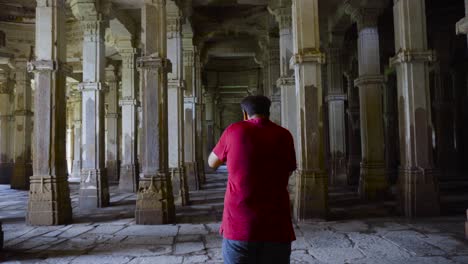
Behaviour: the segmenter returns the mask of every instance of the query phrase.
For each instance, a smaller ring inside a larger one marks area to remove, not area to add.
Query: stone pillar
[[[73,159],[71,180],[79,182],[81,181],[81,167],[82,153],[81,149],[82,149],[81,139],[82,123],[81,119],[82,113],[82,98],[81,93],[77,91],[77,92],[73,94],[74,96],[73,124],[74,134],[74,140],[73,145],[74,143],[73,152],[74,150]]]
[[[207,137],[206,146],[206,151],[205,155],[209,155],[215,146],[215,99],[213,93],[209,92],[204,94],[205,115],[206,131],[206,139]]]
[[[276,85],[280,88],[281,100],[281,125],[289,130],[295,140],[295,144],[297,147],[297,122],[296,118],[289,118],[292,116],[297,116],[296,110],[297,100],[296,102],[295,86],[294,71],[290,67],[289,63],[293,53],[293,42],[292,27],[291,6],[286,5],[282,6],[276,7],[271,7],[270,10],[274,15],[279,25],[279,31],[280,69],[280,78],[276,81]]]
[[[362,156],[360,182],[359,183],[359,193],[363,199],[373,200],[382,198],[386,194],[388,186],[385,171],[384,146],[383,114],[382,101],[382,91],[384,82],[384,78],[381,73],[380,66],[379,36],[377,24],[380,9],[348,6],[346,10],[357,24],[358,28],[358,48],[359,76],[355,81],[355,86],[359,87],[360,107],[361,133]]]
[[[467,35],[467,42],[468,40],[468,0],[465,0],[465,17],[456,23],[456,33],[459,34],[463,34]]]
[[[29,188],[29,178],[32,174],[31,146],[32,142],[32,120],[33,114],[31,110],[32,104],[32,92],[30,79],[27,70],[27,59],[17,59],[15,65],[16,96],[15,113],[15,161],[13,175],[11,181],[11,188],[24,190]]]
[[[73,101],[69,100],[68,99],[70,95],[70,92],[68,84],[67,86],[67,104],[66,125],[66,151],[67,171],[68,179],[70,180],[72,166],[73,158],[73,142],[74,138],[73,129]]]
[[[383,88],[384,98],[383,102],[385,147],[385,156],[386,174],[390,185],[395,185],[398,179],[399,153],[398,121],[398,104],[397,87],[396,74],[392,73],[386,76],[386,83]]]
[[[348,97],[344,94],[343,83],[343,74],[341,52],[340,54],[341,47],[337,47],[342,43],[339,40],[338,43],[334,43],[331,45],[338,45],[335,47],[331,46],[328,50],[327,62],[328,84],[328,92],[326,98],[328,105],[329,138],[330,156],[330,178],[329,183],[332,185],[348,185],[348,178],[346,168],[346,135],[345,112],[345,102]]]
[[[13,142],[10,131],[10,123],[12,118],[11,111],[11,106],[10,99],[13,92],[12,85],[12,80],[10,80],[10,70],[9,65],[0,65],[0,133],[0,184],[10,184],[13,171],[12,162],[12,158],[10,153],[11,143]]]
[[[196,91],[194,69],[195,71],[194,62],[194,58],[193,33],[189,32],[185,32],[185,29],[188,24],[184,25],[183,40],[183,62],[184,68],[183,72],[185,85],[184,104],[184,140],[185,144],[184,153],[184,157],[187,179],[187,184],[190,191],[199,190],[199,181],[197,175],[198,166],[196,157],[197,145],[197,139],[196,134],[197,124],[202,121],[196,119]]]
[[[195,71],[195,93],[196,97],[195,106],[195,119],[201,121],[196,123],[196,145],[198,146],[196,149],[197,174],[200,184],[206,182],[205,168],[205,164],[208,156],[204,155],[203,146],[204,135],[206,134],[206,126],[202,125],[205,117],[205,108],[203,102],[202,74],[202,69],[200,55],[200,51],[196,50],[195,55],[194,61]]]
[[[67,179],[65,152],[66,114],[65,78],[67,69],[65,65],[66,57],[66,42],[65,21],[66,17],[65,0],[52,0],[50,1],[37,1],[36,14],[36,60],[28,65],[28,69],[35,73],[34,120],[34,130],[33,175],[30,179],[30,186],[28,206],[26,217],[26,222],[31,225],[62,225],[72,222],[72,213],[70,195]]]
[[[133,47],[129,46],[118,50],[122,57],[122,97],[119,103],[121,107],[122,119],[122,146],[121,148],[122,152],[119,185],[119,190],[127,192],[136,192],[138,188],[138,175],[137,148],[138,144],[137,139],[137,108],[139,104],[139,101],[137,97],[137,91],[138,87],[136,73],[136,54],[137,52]]]
[[[270,120],[277,124],[281,125],[281,89],[277,85],[276,81],[280,78],[280,64],[279,43],[279,39],[275,38],[271,38],[268,44],[268,48],[266,52],[265,61],[263,65],[264,91],[264,95],[270,98],[271,102],[270,115]]]
[[[468,0],[465,0],[465,17],[459,21],[456,25],[456,30],[457,34],[466,34],[467,36],[467,47],[468,45]],[[467,220],[465,223],[465,238],[468,239],[468,209],[467,211]]]
[[[105,111],[106,127],[106,151],[105,155],[106,165],[106,170],[108,179],[108,183],[113,183],[115,184],[119,182],[119,163],[120,159],[119,146],[119,130],[118,126],[119,114],[119,85],[117,69],[112,65],[106,68],[106,82],[108,86],[105,95]]]
[[[177,204],[185,205],[188,204],[189,195],[184,160],[184,93],[183,70],[182,31],[182,19],[180,11],[173,1],[168,0],[166,5],[168,14],[167,21],[167,44],[168,58],[172,64],[172,70],[169,74],[168,87],[168,131],[170,136],[168,140],[169,146],[169,167],[171,174],[174,199]]]
[[[401,166],[399,178],[401,191],[402,206],[404,214],[409,217],[438,215],[440,211],[437,178],[434,170],[432,152],[432,130],[428,70],[428,63],[434,60],[434,53],[428,49],[427,40],[425,4],[425,0],[396,0],[394,4],[395,42],[396,56],[391,59],[391,64],[396,66],[397,72],[399,112],[399,122],[401,149],[400,147]]]
[[[299,221],[314,218],[326,218],[328,213],[327,174],[325,170],[323,130],[322,81],[321,66],[325,61],[325,56],[320,51],[319,19],[318,0],[293,0],[292,8],[294,52],[291,62],[295,69],[297,104],[297,120],[298,124],[297,143],[297,156],[298,168],[296,172],[296,195],[294,215],[295,219]]]
[[[170,61],[166,57],[166,17],[164,0],[146,0],[142,8],[142,56],[138,60],[143,95],[142,99],[143,119],[143,136],[142,171],[140,175],[136,206],[136,224],[162,224],[174,222],[175,218],[175,213],[171,182],[168,172],[168,153],[167,90],[167,71],[171,69]]]
[[[357,87],[354,86],[355,74],[349,71],[346,75],[348,86],[347,92],[348,104],[348,109],[347,113],[348,123],[348,151],[347,170],[348,180],[350,185],[357,185],[359,182],[360,171],[361,153],[361,147],[360,112],[359,91]]]
[[[105,30],[108,25],[106,18],[107,13],[110,7],[110,2],[107,1],[72,0],[70,5],[74,15],[80,22],[84,34],[83,45],[83,82],[78,85],[82,93],[82,158],[81,181],[79,195],[79,206],[80,210],[90,210],[98,208],[109,206],[109,195],[108,184],[105,166],[105,124],[104,91],[106,90],[105,75],[105,68],[106,64],[105,53]]]

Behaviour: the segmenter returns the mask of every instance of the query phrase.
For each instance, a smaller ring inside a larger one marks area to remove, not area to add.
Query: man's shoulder
[[[287,129],[273,122],[272,123],[274,127],[278,132],[279,133],[284,136],[291,137],[292,137],[292,136],[291,132]]]

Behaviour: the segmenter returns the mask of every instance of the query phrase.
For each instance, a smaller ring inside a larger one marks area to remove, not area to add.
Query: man
[[[230,125],[224,132],[209,158],[209,166],[215,169],[227,161],[228,175],[228,183],[224,203],[223,221],[219,231],[224,237],[222,248],[225,264],[257,263],[290,263],[291,243],[295,238],[291,220],[289,195],[287,189],[289,176],[296,168],[295,153],[293,139],[289,131],[277,125],[269,120],[271,101],[265,96],[249,96],[241,102],[244,117],[244,121]]]

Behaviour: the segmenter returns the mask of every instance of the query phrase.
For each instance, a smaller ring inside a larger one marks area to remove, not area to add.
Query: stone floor
[[[209,175],[205,190],[191,193],[194,203],[189,207],[177,209],[178,224],[155,226],[136,226],[133,219],[135,195],[117,193],[115,187],[111,188],[112,193],[111,206],[92,214],[82,214],[77,211],[77,185],[71,185],[75,224],[66,226],[44,227],[34,227],[25,225],[24,220],[27,192],[11,191],[7,185],[0,185],[0,219],[4,222],[3,226],[5,234],[5,249],[0,255],[0,263],[110,263],[114,264],[125,263],[137,264],[148,263],[164,264],[177,263],[222,263],[221,250],[221,239],[217,232],[222,211],[222,199],[225,186],[225,175]],[[293,244],[292,263],[384,263],[468,263],[468,244],[463,240],[464,216],[409,221],[401,218],[379,218],[343,221],[301,223],[295,225],[297,239]]]

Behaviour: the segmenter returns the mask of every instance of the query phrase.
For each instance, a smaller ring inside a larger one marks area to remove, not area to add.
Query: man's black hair
[[[270,109],[271,103],[270,99],[264,96],[260,95],[257,95],[253,96],[248,96],[241,101],[241,106],[243,111],[244,111],[249,115],[247,116],[259,115],[263,115],[267,117],[271,116],[270,115]]]

